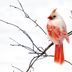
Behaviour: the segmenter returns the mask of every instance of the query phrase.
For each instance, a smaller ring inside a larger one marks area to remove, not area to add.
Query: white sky
[[[29,55],[28,52],[30,52],[21,47],[14,47],[10,46],[11,43],[14,44],[16,43],[12,41],[8,38],[10,37],[23,44],[32,47],[31,43],[26,36],[21,33],[18,29],[4,23],[0,22],[0,72],[13,72],[14,69],[16,71],[14,72],[18,72],[17,70],[11,67],[11,64],[20,68],[25,72],[31,59],[34,56]],[[72,0],[20,0],[26,12],[35,20],[37,19],[37,22],[46,32],[47,18],[51,11],[55,8],[57,8],[59,13],[61,14],[64,19],[66,23],[68,32],[72,30],[72,20],[68,17],[71,15],[70,12],[72,5]],[[19,26],[23,29],[27,31],[34,41],[38,46],[42,46],[44,48],[48,46],[48,42],[47,35],[46,37],[43,33],[38,27],[36,28],[34,23],[24,17],[23,13],[18,10],[14,9],[15,8],[10,8],[9,5],[14,5],[19,7],[19,5],[17,1],[18,0],[0,0],[0,19],[2,19],[15,24]],[[70,72],[72,71],[72,67],[69,64],[65,63],[62,65],[61,65],[54,63],[53,58],[47,58],[40,60],[35,63],[34,66],[34,71],[32,72],[49,72],[47,71],[52,72]],[[72,38],[71,38],[72,36],[70,36],[70,44],[68,44],[65,40],[64,43],[64,48],[65,54],[65,58],[71,62],[72,62]],[[50,54],[54,54],[54,46],[47,52]]]

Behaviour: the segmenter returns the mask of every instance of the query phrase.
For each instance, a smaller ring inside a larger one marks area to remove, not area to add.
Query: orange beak
[[[52,20],[52,16],[49,16],[48,19]]]

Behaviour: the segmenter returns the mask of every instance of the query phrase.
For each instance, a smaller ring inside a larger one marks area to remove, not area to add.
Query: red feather
[[[58,44],[56,45],[55,46],[55,52],[54,61],[61,64],[64,62],[64,53],[63,48],[63,44]]]

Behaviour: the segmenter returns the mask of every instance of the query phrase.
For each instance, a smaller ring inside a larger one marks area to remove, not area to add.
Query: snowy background
[[[32,47],[32,45],[29,39],[20,31],[16,28],[10,25],[8,25],[2,22],[0,22],[0,72],[13,72],[13,69],[16,72],[21,72],[16,70],[17,69],[12,68],[12,65],[17,67],[24,71],[25,72],[28,67],[28,65],[33,56],[33,55],[28,54],[29,51],[21,47],[16,47],[18,46],[14,47],[10,46],[10,44],[14,44],[16,43],[9,39],[10,37],[14,39],[18,42],[25,45]],[[37,22],[47,33],[46,29],[47,21],[48,14],[49,15],[54,8],[57,8],[57,10],[61,15],[64,19],[66,23],[68,32],[72,30],[72,18],[71,20],[69,16],[71,16],[70,10],[72,10],[72,0],[20,0],[20,1],[22,4],[26,12],[29,14],[32,19],[37,20]],[[9,5],[13,5],[19,7],[20,7],[18,1],[16,0],[0,0],[0,19],[2,19],[11,23],[13,23],[19,26],[23,29],[30,35],[34,42],[37,46],[43,46],[41,47],[46,48],[48,45],[48,37],[37,27],[35,27],[35,24],[31,21],[29,19],[25,18],[24,14],[20,11],[16,9],[10,7]],[[46,58],[45,58],[36,62],[34,65],[34,71],[32,72],[49,72],[47,71],[52,72],[72,72],[72,66],[66,63],[65,63],[62,65],[61,65],[54,63],[53,58],[48,57]],[[70,38],[70,44],[67,43],[65,39],[64,42],[64,47],[65,55],[65,59],[70,60],[68,61],[72,62],[72,38],[71,38],[72,36],[68,37]],[[48,54],[54,54],[54,46],[52,46],[50,50],[49,48]]]

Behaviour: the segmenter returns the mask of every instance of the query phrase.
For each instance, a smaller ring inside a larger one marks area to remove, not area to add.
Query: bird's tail
[[[55,52],[54,61],[61,64],[64,62],[64,53],[63,48],[63,44],[62,43],[60,44],[56,44],[55,47]]]

